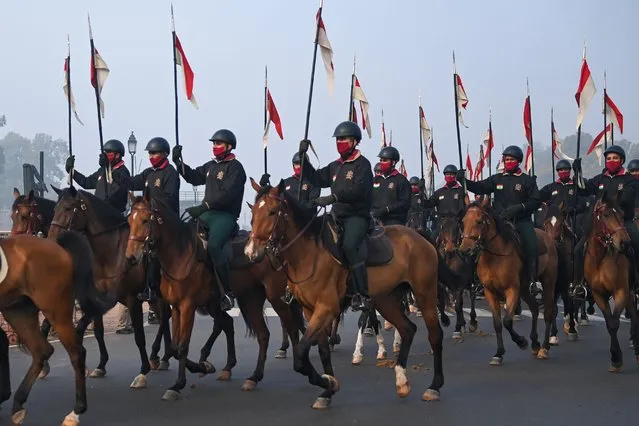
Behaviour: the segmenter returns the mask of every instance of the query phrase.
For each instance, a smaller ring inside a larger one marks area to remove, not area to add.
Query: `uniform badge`
[[[155,183],[154,181],[154,186],[159,188],[161,186],[161,182],[160,178],[156,178]]]
[[[216,176],[216,177],[218,180],[222,180],[224,177],[224,171],[219,171]]]
[[[604,188],[604,184],[602,183],[600,183],[598,187],[599,190],[603,190]]]
[[[333,182],[336,181],[337,175],[333,175],[332,180]]]
[[[557,190],[553,190],[551,194],[553,196],[557,195],[558,193],[558,191]]]
[[[503,184],[499,184],[497,185],[496,186],[496,190],[503,190]]]
[[[418,199],[417,202],[419,204],[421,204],[422,200],[420,199]]]
[[[394,187],[394,182],[390,182],[388,186],[389,189],[393,189]]]
[[[616,190],[621,191],[623,189],[623,185],[621,182],[618,186],[618,189]]]
[[[210,174],[210,170],[208,170],[206,174],[206,178],[208,178]]]
[[[515,191],[521,191],[521,184],[517,183],[515,186]]]
[[[573,189],[569,189],[568,193],[569,195],[573,195],[574,194],[574,190]]]
[[[455,193],[453,198],[456,200],[459,199],[459,194]]]
[[[102,175],[98,176],[98,179],[96,180],[100,181],[102,179]]]
[[[306,183],[302,185],[302,190],[304,191],[308,190],[308,183],[307,185]]]
[[[350,170],[346,173],[345,179],[350,180],[354,179],[353,178],[353,172],[354,171]]]
[[[441,200],[442,200],[446,197],[444,195],[440,195],[438,199]]]
[[[285,190],[289,191],[291,187],[290,185],[289,185],[285,187]]]
[[[373,185],[374,188],[378,188],[380,187],[380,183],[379,182],[375,182]]]

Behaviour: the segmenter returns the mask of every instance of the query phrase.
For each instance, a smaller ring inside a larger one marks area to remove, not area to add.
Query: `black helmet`
[[[374,172],[377,173],[381,173],[381,166],[379,162],[374,166]]]
[[[125,150],[124,146],[121,141],[114,139],[110,139],[105,143],[103,147],[105,152],[115,152],[120,153],[123,157],[125,154]]]
[[[569,161],[564,159],[563,159],[559,161],[558,161],[555,168],[557,171],[563,169],[571,169],[571,165]]]
[[[336,127],[334,132],[333,137],[353,137],[356,141],[360,141],[362,139],[362,135],[360,127],[354,122],[350,121],[344,121]]]
[[[515,158],[520,164],[523,160],[523,152],[521,148],[517,146],[513,145],[509,146],[502,152],[502,156],[509,156]]]
[[[388,159],[396,162],[400,160],[400,156],[399,152],[395,147],[391,146],[386,146],[381,149],[378,155],[378,157],[384,159]]]
[[[231,145],[232,149],[236,149],[236,138],[233,132],[229,130],[225,129],[217,130],[209,140],[213,142],[217,141],[221,141],[227,143]]]
[[[169,143],[165,138],[159,137],[153,137],[148,143],[145,150],[149,152],[163,152],[170,155],[170,147]]]
[[[420,181],[420,179],[416,176],[414,176],[410,178],[409,183],[411,185],[419,185]]]
[[[443,171],[444,174],[449,173],[455,173],[455,175],[458,171],[457,167],[454,165],[450,164],[446,166]]]
[[[633,171],[639,170],[639,161],[638,159],[634,159],[630,161],[627,168],[628,168],[628,170],[632,172]]]
[[[293,164],[297,163],[301,163],[299,152],[295,152],[292,158],[292,162]],[[307,162],[309,161],[307,154],[305,152],[304,157],[304,161]]]
[[[623,148],[617,145],[613,145],[609,147],[604,151],[604,159],[609,153],[613,153],[617,154],[622,157],[622,163],[625,162],[626,156],[625,152]]]

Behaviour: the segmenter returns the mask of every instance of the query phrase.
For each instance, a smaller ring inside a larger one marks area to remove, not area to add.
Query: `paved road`
[[[444,364],[446,379],[441,402],[427,403],[421,401],[421,395],[431,381],[431,361],[422,318],[411,317],[420,327],[409,360],[409,375],[413,391],[408,398],[401,400],[395,396],[393,369],[377,366],[375,359],[376,345],[373,338],[366,338],[364,363],[357,367],[349,365],[355,341],[356,316],[348,313],[344,328],[339,328],[343,339],[333,354],[333,363],[342,387],[329,410],[318,412],[309,407],[320,392],[292,370],[292,360],[279,360],[271,357],[280,342],[279,321],[274,317],[268,318],[272,334],[265,378],[253,393],[244,393],[238,390],[244,379],[252,372],[256,357],[256,341],[244,337],[245,328],[241,320],[236,320],[238,361],[232,382],[217,382],[214,375],[203,378],[188,376],[188,384],[180,401],[166,402],[159,400],[163,392],[175,379],[175,362],[168,371],[150,373],[148,389],[131,391],[128,386],[138,369],[138,356],[131,336],[107,335],[110,352],[107,378],[88,380],[89,411],[82,417],[82,424],[154,426],[216,424],[233,425],[393,425],[397,424],[470,425],[637,425],[637,392],[639,381],[639,369],[627,344],[628,324],[623,323],[620,330],[626,364],[625,372],[615,375],[607,373],[609,339],[603,322],[594,320],[589,327],[582,327],[579,342],[567,343],[562,332],[560,346],[552,348],[549,360],[541,361],[532,358],[529,351],[521,351],[508,339],[503,367],[492,367],[487,364],[495,349],[495,340],[486,311],[480,311],[480,333],[466,335],[462,342],[452,342],[452,327],[445,329]],[[28,413],[25,425],[56,425],[70,410],[73,403],[72,371],[66,353],[58,344],[51,361],[52,371],[48,378],[36,383],[27,404]],[[209,319],[198,317],[190,354],[196,359],[212,325]],[[13,348],[11,354],[12,378],[14,390],[28,365],[30,358]],[[225,349],[221,340],[214,347],[212,359],[218,369],[223,365]],[[97,355],[95,340],[87,338],[88,366],[95,367]],[[10,404],[5,403],[0,412],[0,424],[10,424]],[[515,323],[517,330],[527,335],[531,321],[524,315],[523,320]],[[384,332],[387,348],[392,353],[392,332]],[[312,350],[315,366],[320,366],[317,354]],[[147,334],[155,333],[155,326],[148,326]]]

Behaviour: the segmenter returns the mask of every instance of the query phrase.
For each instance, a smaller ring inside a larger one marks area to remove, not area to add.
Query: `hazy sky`
[[[547,145],[550,139],[550,107],[554,106],[556,128],[562,137],[574,133],[577,109],[574,97],[580,68],[583,42],[587,41],[587,55],[598,91],[585,120],[583,130],[596,135],[603,127],[601,104],[604,73],[607,69],[609,94],[625,115],[625,138],[639,142],[639,131],[633,122],[639,111],[635,99],[639,92],[637,51],[639,3],[631,0],[431,1],[326,0],[323,17],[335,55],[335,95],[330,99],[322,61],[318,58],[310,131],[323,165],[337,156],[331,135],[337,123],[347,118],[353,55],[357,54],[357,76],[370,103],[373,138],[363,140],[362,151],[373,161],[379,149],[381,111],[383,107],[387,132],[392,128],[394,144],[405,157],[409,175],[419,175],[417,103],[420,89],[426,116],[434,131],[436,153],[442,165],[457,162],[452,79],[452,50],[456,51],[457,65],[470,101],[464,116],[469,129],[462,128],[463,147],[470,144],[473,163],[488,122],[488,111],[491,106],[496,146],[525,143],[522,116],[527,76],[530,81],[535,143]],[[56,1],[4,1],[0,18],[0,37],[3,41],[4,66],[0,68],[0,114],[7,114],[8,124],[0,136],[11,130],[30,137],[38,131],[67,139],[67,110],[62,88],[67,32],[72,40],[72,84],[83,127],[74,122],[74,149],[79,170],[88,172],[97,168],[98,138],[95,100],[89,81],[89,52],[87,12],[91,14],[95,43],[111,71],[103,92],[107,115],[103,122],[105,138],[127,139],[132,129],[140,142],[139,153],[148,139],[159,134],[174,143],[172,61],[169,2],[60,0]],[[231,128],[238,137],[237,155],[250,176],[258,178],[262,172],[263,90],[265,64],[269,66],[269,86],[283,121],[284,143],[271,131],[268,157],[272,176],[285,177],[291,172],[290,159],[303,135],[318,1],[285,0],[259,1],[174,1],[177,31],[195,74],[195,94],[201,108],[195,111],[180,88],[180,135],[186,162],[196,167],[211,157],[209,138],[217,128]],[[247,185],[245,199],[252,200],[254,193]],[[192,188],[183,182],[183,191]]]

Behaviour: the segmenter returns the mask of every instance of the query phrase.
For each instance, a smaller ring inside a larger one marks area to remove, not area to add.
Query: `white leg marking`
[[[396,386],[399,387],[405,385],[408,381],[407,377],[406,376],[406,369],[405,369],[398,365],[395,366],[396,382]]]
[[[0,284],[3,282],[7,275],[9,270],[9,267],[7,259],[5,254],[1,246],[0,247]]]

